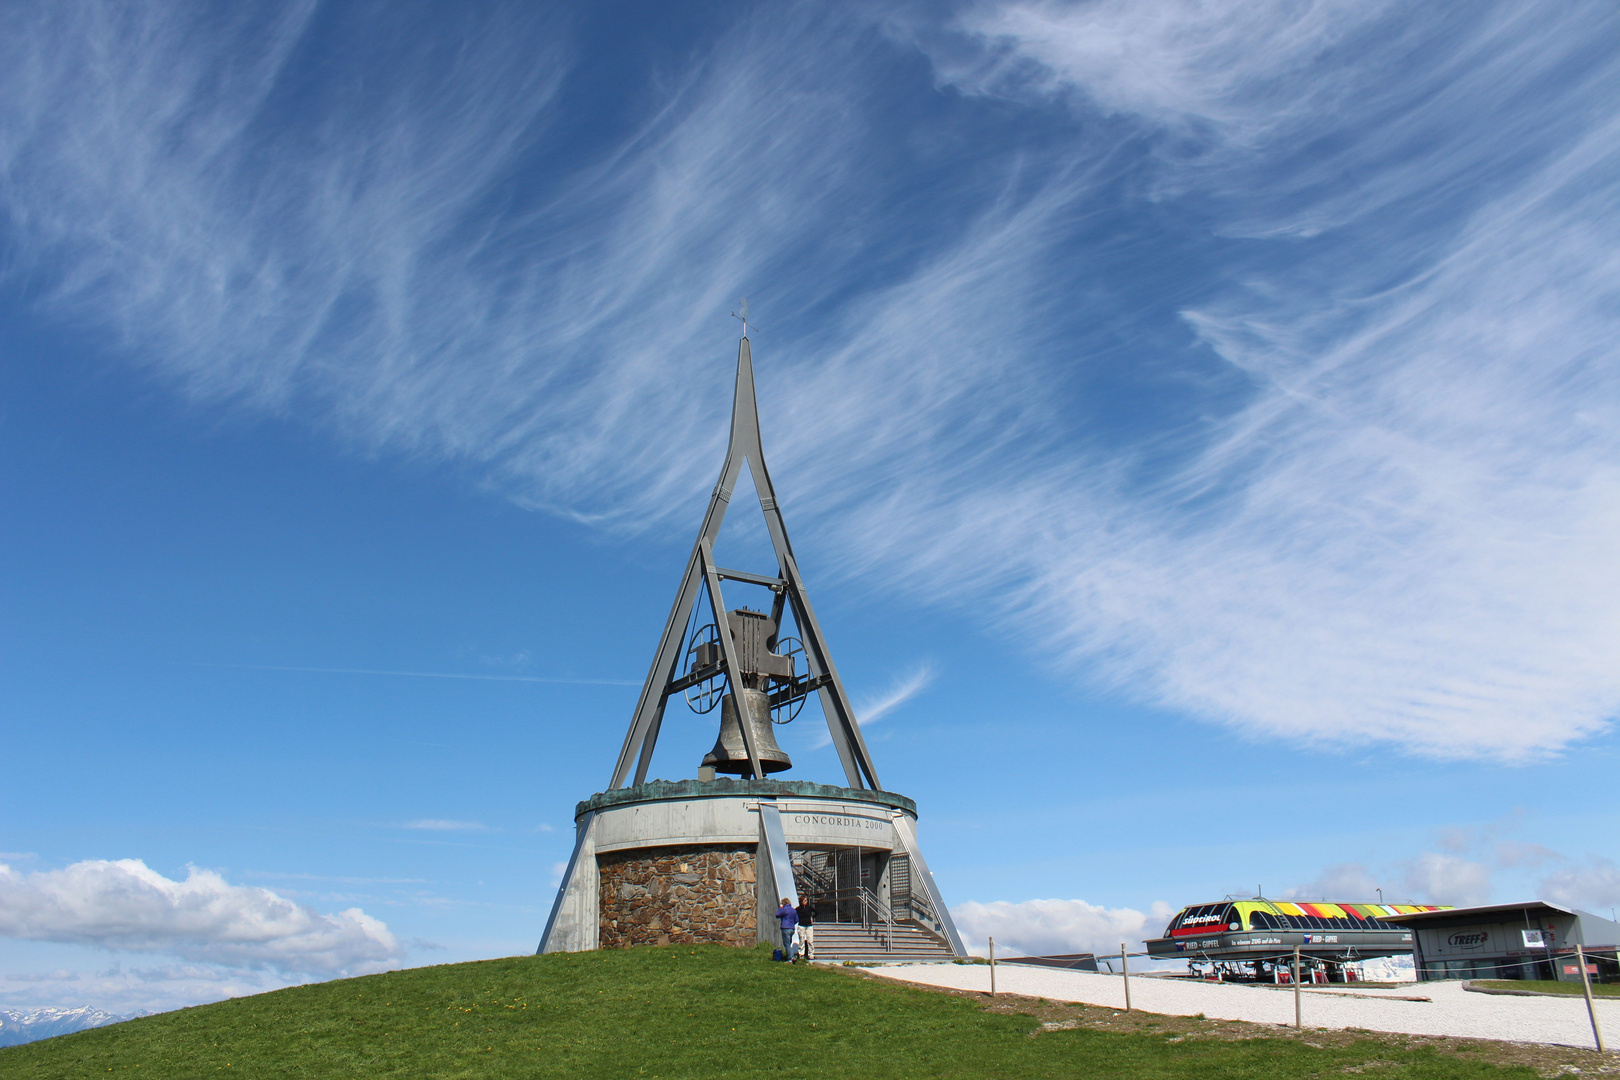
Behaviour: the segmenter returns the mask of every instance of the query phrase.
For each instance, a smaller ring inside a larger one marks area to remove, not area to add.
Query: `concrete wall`
[[[593,814],[587,814],[576,823],[576,844],[563,878],[538,951],[542,953],[583,951],[597,948],[599,939],[599,876],[595,843],[597,817]]]
[[[651,798],[608,805],[584,813],[577,826],[576,846],[539,951],[579,951],[609,945],[684,940],[732,940],[741,927],[730,907],[742,900],[714,883],[725,879],[740,885],[740,864],[730,856],[745,851],[753,854],[749,933],[758,941],[776,940],[773,915],[781,895],[794,895],[792,884],[775,882],[765,850],[758,794],[731,794],[712,797]],[[936,904],[944,908],[915,846],[915,821],[908,811],[855,798],[815,798],[786,793],[774,800],[788,847],[856,847],[886,855],[898,847],[910,849]],[[724,850],[730,854],[723,866],[695,859],[695,852]],[[688,871],[670,870],[685,861]],[[679,878],[696,872],[696,882]],[[643,901],[639,913],[631,901]]]
[[[757,796],[652,801],[605,808],[594,814],[598,823],[595,843],[598,853],[655,846],[684,846],[709,843],[757,843],[761,836]],[[787,799],[777,801],[787,842],[791,845],[861,846],[866,848],[890,850],[897,842],[889,808],[842,801]]]

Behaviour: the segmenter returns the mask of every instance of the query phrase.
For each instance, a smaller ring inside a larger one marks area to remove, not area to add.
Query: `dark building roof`
[[[1569,907],[1539,900],[1517,903],[1464,907],[1382,916],[1382,921],[1398,924],[1430,924],[1498,914],[1516,914],[1521,912],[1534,915],[1547,915],[1554,914],[1596,917]]]

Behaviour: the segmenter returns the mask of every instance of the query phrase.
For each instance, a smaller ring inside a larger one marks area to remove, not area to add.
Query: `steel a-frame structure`
[[[724,677],[734,693],[742,687],[738,657],[721,591],[721,581],[732,580],[767,587],[774,593],[772,623],[779,627],[785,606],[790,608],[804,648],[808,674],[772,698],[772,704],[816,692],[851,789],[882,790],[856,718],[810,603],[763,455],[747,326],[739,345],[729,444],[723,465],[609,784],[612,789],[645,782],[669,697],[705,679]],[[778,565],[775,578],[718,567],[714,557],[714,545],[745,462],[749,468]],[[706,591],[720,646],[720,657],[704,670],[680,673],[693,608],[702,591]],[[741,725],[754,778],[765,778],[749,722]],[[746,695],[737,693],[738,708],[746,707]]]

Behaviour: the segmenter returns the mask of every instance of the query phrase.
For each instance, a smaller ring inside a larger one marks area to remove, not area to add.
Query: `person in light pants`
[[[799,946],[800,955],[807,961],[812,959],[813,940],[814,934],[813,926],[814,922],[813,907],[810,899],[806,896],[796,910],[798,921],[796,929],[796,941]]]

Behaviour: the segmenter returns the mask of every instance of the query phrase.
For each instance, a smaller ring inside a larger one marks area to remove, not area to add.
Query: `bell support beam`
[[[685,631],[701,580],[697,553],[695,549],[667,623],[608,788],[623,787],[632,767],[636,768],[636,783],[643,783],[667,699],[665,688],[673,677],[685,642]]]
[[[661,729],[662,721],[667,704],[668,694],[665,694],[650,722],[638,756],[634,784],[638,785],[644,782],[650,767],[652,757]]]
[[[757,412],[752,412],[751,429],[746,433],[751,441],[748,463],[786,588],[783,594],[791,601],[813,677],[827,675],[829,682],[820,689],[820,698],[832,742],[838,753],[851,787],[882,790],[855,716],[832,661],[799,572],[761,448]],[[753,396],[751,364],[748,372],[750,400]]]
[[[705,538],[699,541],[699,552],[703,570],[707,579],[710,604],[722,650],[725,673],[738,713],[740,729],[752,773],[751,779],[766,779],[754,736],[752,710],[742,682],[738,675],[741,669],[734,640],[720,589],[720,582],[714,566],[710,541]]]
[[[785,581],[778,577],[773,577],[716,567],[715,573],[721,580],[733,580],[741,582],[779,590],[785,586]]]
[[[732,437],[733,445],[742,444],[782,577],[787,584],[785,592],[792,604],[813,676],[828,675],[831,681],[819,691],[833,746],[837,750],[851,788],[882,790],[852,708],[832,662],[800,575],[763,453],[754,389],[750,350],[745,337],[739,356],[737,399],[740,406],[734,407]],[[746,393],[747,409],[741,408]]]
[[[825,676],[825,681],[818,691],[833,743],[838,752],[852,787],[882,790],[862,734],[830,655],[826,649],[820,629],[790,550],[784,553],[783,572],[789,583],[787,592],[793,602],[795,619],[803,635],[807,661],[813,677]]]
[[[777,589],[772,619],[780,627],[782,607],[791,604],[812,677],[820,683],[818,691],[831,738],[852,789],[881,789],[868,749],[805,592],[762,451],[749,338],[740,339],[731,428],[726,458],[617,762],[609,788],[623,787],[634,766],[634,784],[645,782],[669,694],[678,673],[688,625],[699,590],[707,586],[732,690],[743,718],[748,707],[737,672],[735,652],[719,590],[721,577]],[[734,487],[745,462],[749,468],[778,563],[779,578],[719,569],[713,561],[713,543],[723,522]],[[747,723],[741,724],[755,778],[764,778]]]
[[[635,762],[635,784],[644,783],[668,696],[668,688],[678,668],[688,621],[703,579],[699,552],[703,539],[712,542],[724,521],[728,505],[744,461],[737,451],[738,414],[745,409],[754,416],[755,440],[757,444],[757,415],[753,398],[750,351],[745,337],[740,345],[738,387],[734,398],[731,436],[725,460],[657,650],[608,788],[623,787]],[[749,372],[746,407],[742,399],[742,370],[746,366]]]
[[[635,784],[645,781],[668,695],[669,684],[674,679],[685,643],[685,632],[698,592],[704,586],[699,547],[705,539],[713,540],[723,522],[735,481],[740,471],[741,461],[733,462],[729,456],[713,494],[701,529],[668,619],[611,780],[609,789],[624,786],[634,763],[636,769]]]
[[[787,597],[786,583],[783,579],[781,587],[775,588],[770,618],[773,626],[778,629],[766,646],[774,651],[777,648],[782,625],[782,619]]]

